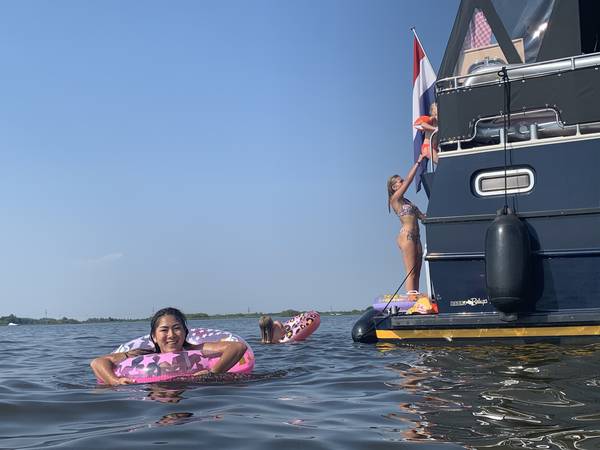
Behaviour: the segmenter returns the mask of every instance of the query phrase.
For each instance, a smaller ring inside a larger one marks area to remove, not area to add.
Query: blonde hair
[[[434,107],[437,113],[437,102],[433,102],[430,106],[429,111],[430,115],[433,115],[433,113]]]
[[[394,191],[392,187],[394,183],[395,185],[395,180],[398,179],[402,180],[402,178],[397,174],[390,176],[387,182],[388,202],[388,212],[391,212],[391,208],[390,201]]]
[[[269,316],[262,316],[259,320],[259,325],[261,333],[261,339],[263,343],[272,343],[273,339],[273,319]]]

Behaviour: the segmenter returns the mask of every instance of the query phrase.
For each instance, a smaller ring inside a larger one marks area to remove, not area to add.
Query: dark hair
[[[187,341],[187,337],[189,332],[187,325],[186,318],[184,314],[179,310],[170,306],[165,308],[161,309],[155,313],[151,320],[151,327],[150,338],[154,344],[156,353],[160,353],[160,349],[154,340],[153,337],[157,327],[159,319],[164,316],[170,315],[176,318],[176,319],[183,327],[185,331],[184,343],[183,347],[186,348],[190,345]]]
[[[262,316],[259,320],[259,325],[261,332],[261,339],[263,343],[272,343],[273,339],[273,319],[269,316]]]

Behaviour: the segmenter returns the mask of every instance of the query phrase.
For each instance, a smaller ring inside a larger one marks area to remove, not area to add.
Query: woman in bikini
[[[397,243],[403,255],[404,264],[407,275],[406,284],[407,291],[419,289],[419,280],[422,262],[422,258],[423,252],[420,237],[418,220],[422,220],[426,217],[414,204],[404,197],[404,195],[414,178],[419,165],[424,158],[422,153],[413,167],[412,167],[404,180],[398,175],[394,175],[390,177],[387,184],[388,194],[388,210],[393,209],[400,219],[402,227],[397,237]]]

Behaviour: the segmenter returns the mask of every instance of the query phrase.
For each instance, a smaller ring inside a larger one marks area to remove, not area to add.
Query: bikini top
[[[400,206],[400,211],[395,213],[400,217],[407,216],[413,216],[418,217],[420,211],[419,210],[417,206],[413,204],[408,200],[403,198],[403,202]]]

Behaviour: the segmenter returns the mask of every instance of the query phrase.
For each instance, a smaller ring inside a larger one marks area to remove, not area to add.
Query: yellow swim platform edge
[[[542,341],[567,342],[591,342],[600,341],[600,308],[583,308],[579,310],[547,311],[516,315],[509,319],[501,314],[492,312],[454,313],[428,314],[424,315],[389,314],[371,309],[366,310],[353,327],[352,336],[354,341],[366,343],[383,342],[451,342],[515,341],[534,342]]]
[[[376,329],[376,336],[378,340],[386,341],[389,340],[428,340],[433,339],[437,340],[442,339],[448,341],[456,339],[489,339],[512,338],[548,338],[567,337],[600,336],[600,325],[586,325],[582,326],[555,326],[484,328],[460,329],[444,328],[446,329],[404,329],[400,330],[380,329]]]

